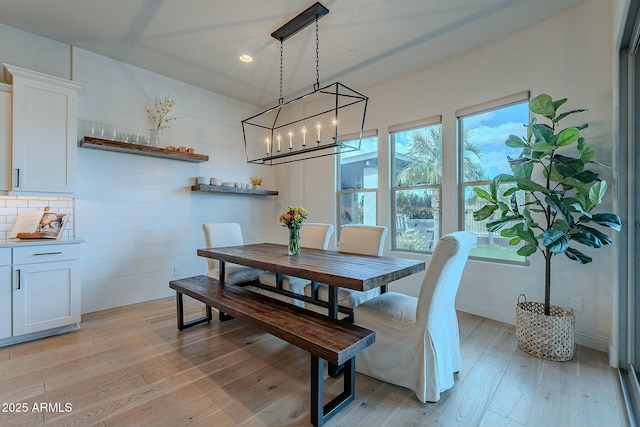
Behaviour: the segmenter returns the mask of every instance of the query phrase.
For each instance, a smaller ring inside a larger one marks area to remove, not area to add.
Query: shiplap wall
[[[86,240],[82,252],[82,311],[87,312],[172,295],[167,284],[173,278],[206,273],[206,261],[196,255],[196,250],[205,246],[201,225],[207,222],[237,222],[241,224],[245,242],[272,241],[276,224],[276,197],[225,195],[191,192],[190,188],[197,176],[218,177],[226,181],[248,182],[250,176],[259,175],[264,178],[263,188],[275,189],[275,173],[272,168],[246,164],[240,121],[256,112],[253,107],[202,89],[80,49],[73,48],[73,79],[86,86],[79,100],[79,119],[104,122],[122,128],[146,132],[152,126],[144,107],[153,104],[154,97],[172,96],[176,101],[172,115],[178,118],[161,135],[161,145],[194,147],[197,153],[209,155],[210,161],[203,163],[193,163],[78,147],[78,166],[76,212],[76,233]]]

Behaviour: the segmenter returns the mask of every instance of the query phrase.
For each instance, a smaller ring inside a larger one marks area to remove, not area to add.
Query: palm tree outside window
[[[393,161],[391,167],[392,178],[391,193],[392,201],[391,208],[392,212],[391,231],[392,250],[429,253],[433,250],[435,241],[440,237],[440,209],[442,174],[442,135],[441,116],[389,127],[389,135]]]
[[[525,262],[527,258],[517,255],[518,246],[509,246],[509,239],[487,231],[485,223],[496,218],[490,218],[480,222],[474,220],[472,214],[481,205],[473,190],[474,186],[488,190],[490,181],[497,175],[511,172],[507,157],[518,158],[521,150],[507,147],[505,143],[509,135],[526,136],[526,125],[529,121],[528,92],[522,93],[458,111],[458,143],[463,154],[459,159],[461,198],[459,220],[461,229],[473,232],[478,236],[478,245],[471,252],[470,256],[517,263]],[[526,200],[519,200],[518,204],[522,206]],[[503,202],[510,203],[509,199]],[[506,188],[498,193],[503,193]]]

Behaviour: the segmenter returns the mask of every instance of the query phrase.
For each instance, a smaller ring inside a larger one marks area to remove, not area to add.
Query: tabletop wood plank
[[[302,248],[299,256],[288,256],[286,245],[267,243],[215,248],[198,249],[197,254],[201,256],[292,276],[350,289],[365,291],[379,287],[402,278],[424,270],[426,264],[422,261],[380,256],[371,256],[345,253],[336,251],[307,248]]]

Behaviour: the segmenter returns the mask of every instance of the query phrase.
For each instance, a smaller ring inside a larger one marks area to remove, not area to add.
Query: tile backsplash
[[[44,196],[0,196],[0,240],[7,239],[20,213],[30,211],[43,211],[46,206],[50,207],[51,212],[70,213],[70,218],[63,233],[63,237],[75,237],[75,200],[71,198]]]

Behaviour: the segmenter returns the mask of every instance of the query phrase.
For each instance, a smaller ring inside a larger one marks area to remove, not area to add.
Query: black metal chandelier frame
[[[246,158],[249,163],[273,165],[333,155],[343,152],[359,150],[363,133],[368,97],[338,82],[320,87],[319,76],[319,40],[318,19],[330,11],[320,3],[316,3],[270,34],[281,42],[280,55],[280,97],[277,105],[242,121]],[[316,82],[311,92],[284,103],[282,94],[283,56],[283,41],[314,22],[316,26]],[[306,131],[304,125],[302,145],[294,150],[291,131],[289,131],[289,146],[281,144],[281,133],[293,126],[312,122],[317,118],[331,113],[333,119],[332,134],[328,142],[322,142],[319,120],[317,126],[317,138],[311,138],[313,132],[310,125],[309,139],[310,143],[306,144]],[[357,119],[359,137],[343,142],[339,140],[340,110],[362,103],[362,120]],[[312,98],[325,100],[330,96],[332,100],[330,108],[326,103],[317,103],[325,106],[302,117],[283,117],[282,111],[296,104],[313,102]],[[259,135],[265,139],[265,148],[259,156],[251,153],[248,145],[252,142],[261,147],[262,142],[248,141],[251,137],[250,133]]]

